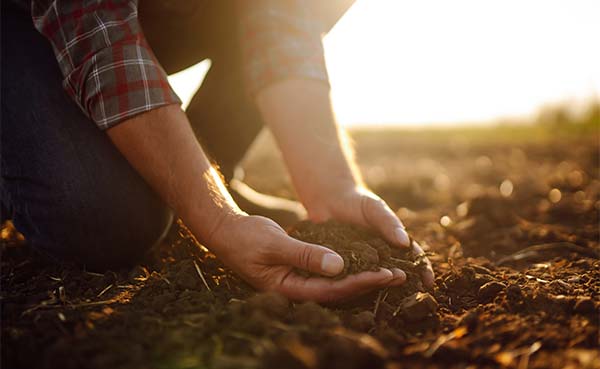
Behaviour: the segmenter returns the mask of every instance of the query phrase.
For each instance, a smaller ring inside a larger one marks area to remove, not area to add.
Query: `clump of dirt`
[[[333,279],[341,279],[349,275],[367,271],[377,271],[381,268],[399,268],[406,272],[408,280],[414,280],[419,281],[421,272],[425,265],[422,257],[416,254],[412,248],[402,248],[390,246],[387,242],[376,234],[363,228],[331,220],[324,223],[315,223],[308,221],[300,222],[291,228],[289,234],[295,238],[307,242],[324,246],[338,253],[344,259],[344,270]],[[297,272],[310,277],[310,273],[298,270]]]

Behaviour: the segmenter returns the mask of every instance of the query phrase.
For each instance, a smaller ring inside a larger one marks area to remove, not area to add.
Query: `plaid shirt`
[[[138,21],[137,1],[115,0],[82,1],[50,0],[31,0],[31,9],[34,25],[51,43],[64,79],[64,88],[84,112],[102,129],[107,129],[137,114],[165,105],[180,103],[179,99],[168,83],[166,74],[158,62],[145,39]],[[252,94],[274,81],[289,78],[304,78],[328,81],[321,40],[322,26],[318,18],[313,17],[304,0],[254,0],[239,2],[239,16],[242,51],[247,88]]]

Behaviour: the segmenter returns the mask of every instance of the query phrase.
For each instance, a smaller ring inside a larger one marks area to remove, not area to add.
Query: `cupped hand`
[[[391,244],[398,247],[412,247],[417,256],[425,253],[417,242],[411,240],[402,222],[383,200],[366,188],[361,186],[350,186],[344,190],[339,186],[339,190],[322,197],[313,204],[304,204],[307,209],[309,218],[316,222],[323,222],[330,219],[334,219],[372,229],[380,234]],[[422,274],[422,279],[425,286],[429,288],[433,287],[434,281],[434,274],[429,260],[424,258],[426,266]]]
[[[339,280],[320,277],[304,277],[295,272],[296,268],[320,275],[330,277],[339,274],[344,266],[343,259],[336,253],[325,247],[300,241],[291,237],[276,223],[268,218],[236,214],[224,217],[206,243],[212,246],[211,250],[228,266],[254,287],[261,290],[276,291],[294,300],[309,300],[324,302],[339,300],[362,294],[378,288],[402,284],[406,279],[405,273],[398,269],[381,269],[376,272],[365,272],[348,276]]]

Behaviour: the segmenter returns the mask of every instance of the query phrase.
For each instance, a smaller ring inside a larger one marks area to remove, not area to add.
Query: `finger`
[[[425,287],[430,288],[434,287],[435,276],[432,267],[431,263],[428,258],[424,258],[426,265],[422,273],[421,277]],[[413,241],[413,250],[416,255],[420,256],[425,254],[419,244],[415,241]]]
[[[340,280],[336,280],[314,277],[304,277],[294,273],[289,273],[279,286],[278,291],[292,299],[297,300],[310,300],[320,302],[328,302],[345,299],[351,297],[360,295],[375,289],[386,287],[394,278],[392,271],[385,269],[381,269],[376,272],[364,272],[357,274],[348,276]]]
[[[403,224],[396,215],[383,200],[375,197],[365,196],[362,201],[362,210],[363,216],[368,224],[382,235],[387,241],[396,246],[403,247],[409,247],[410,243],[410,240]]]
[[[286,236],[277,250],[276,257],[276,262],[296,267],[309,272],[327,276],[334,276],[340,273],[344,267],[344,261],[341,256],[329,249],[322,246],[312,244],[297,240],[291,237]]]
[[[391,271],[393,275],[393,280],[387,285],[390,286],[399,286],[405,283],[407,278],[406,273],[400,269],[398,268],[393,268],[389,270]]]

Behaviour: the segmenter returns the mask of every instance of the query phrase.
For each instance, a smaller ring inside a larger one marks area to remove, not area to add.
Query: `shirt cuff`
[[[252,6],[242,7],[240,16],[243,64],[247,90],[252,95],[271,84],[284,79],[306,79],[317,80],[329,85],[329,80],[325,62],[322,40],[323,25],[319,18],[314,16],[312,8],[302,1],[261,0],[252,2]]]
[[[138,114],[163,106],[173,104],[181,104],[180,100],[169,84],[165,72],[156,60],[148,46],[143,44],[139,38],[134,40],[121,42],[99,51],[71,73],[65,80],[65,89],[73,91],[79,91],[79,95],[76,99],[86,114],[103,130],[107,129]],[[81,81],[82,86],[78,89],[70,88],[71,81]]]
[[[297,46],[297,48],[290,43],[287,45],[281,45],[269,48],[253,58],[245,64],[246,72],[246,82],[249,94],[254,95],[262,89],[276,82],[287,79],[306,79],[317,80],[329,85],[329,79],[322,51],[315,51],[308,47]]]

